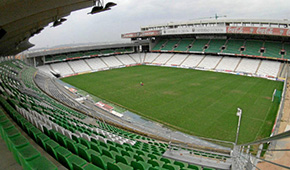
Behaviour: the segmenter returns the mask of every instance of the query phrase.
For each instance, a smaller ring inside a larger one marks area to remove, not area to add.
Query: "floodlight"
[[[91,11],[91,12],[87,14],[93,14],[98,13],[102,11],[103,11],[103,6],[94,6]]]
[[[105,9],[118,5],[116,3],[112,2],[108,2],[105,7]]]
[[[105,11],[110,10],[112,9],[110,8],[117,5],[117,4],[112,2],[108,2],[105,6],[104,8],[103,5],[103,1],[98,1],[98,4],[92,8],[91,12],[87,14],[94,14]]]
[[[68,19],[62,18],[60,19],[59,19],[55,21],[54,22],[52,27],[55,27],[60,25]]]

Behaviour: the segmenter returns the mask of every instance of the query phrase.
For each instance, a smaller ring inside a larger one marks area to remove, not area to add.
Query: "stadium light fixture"
[[[239,116],[238,124],[236,136],[235,143],[235,145],[237,145],[239,133],[241,119],[242,113],[242,109],[238,108],[237,107],[237,111],[236,115]]]
[[[103,0],[99,0],[97,1],[98,3],[96,4],[96,1],[94,1],[95,5],[92,9],[90,13],[87,14],[94,14],[105,11],[110,10],[112,9],[110,8],[117,5],[117,4],[113,2],[108,2],[105,6],[104,8],[104,4]]]
[[[57,19],[56,22],[55,20],[52,26],[53,27],[59,26],[60,25],[68,19],[62,18],[61,19]]]

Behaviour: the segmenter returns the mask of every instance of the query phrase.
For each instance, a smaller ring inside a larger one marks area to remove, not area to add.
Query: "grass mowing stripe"
[[[185,69],[161,67],[149,66],[136,66],[134,67],[124,68],[105,71],[71,77],[63,79],[64,81],[103,99],[111,101],[132,110],[145,117],[166,124],[179,130],[193,135],[224,140],[234,141],[238,118],[236,115],[237,107],[243,108],[243,114],[239,142],[247,142],[255,140],[256,136],[261,136],[265,137],[269,135],[277,112],[278,104],[271,102],[271,97],[274,89],[281,90],[284,83],[271,81],[265,79],[211,72]],[[139,86],[141,81],[145,84],[143,87]]]

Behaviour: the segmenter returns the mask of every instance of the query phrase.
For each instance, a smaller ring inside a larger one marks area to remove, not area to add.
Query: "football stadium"
[[[0,169],[30,169],[111,170],[189,170],[290,169],[288,152],[290,131],[289,112],[289,86],[288,82],[290,54],[290,20],[245,19],[228,19],[224,18],[202,19],[143,26],[134,32],[124,32],[120,37],[127,41],[122,43],[82,44],[26,51],[33,46],[28,39],[39,33],[50,23],[55,28],[63,23],[71,12],[85,8],[92,8],[88,16],[111,11],[118,4],[111,2],[84,0],[76,0],[68,1],[60,0],[51,6],[37,0],[33,5],[18,1],[0,4],[0,9],[6,14],[0,17],[3,21],[0,25],[0,70],[1,74],[0,85],[0,93],[1,107],[0,112],[1,158]],[[23,14],[14,13],[20,10]],[[21,9],[30,9],[25,12]]]

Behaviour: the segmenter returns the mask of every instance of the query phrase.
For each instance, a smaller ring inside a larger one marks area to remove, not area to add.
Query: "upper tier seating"
[[[281,58],[282,57],[280,53],[280,52],[282,48],[282,43],[280,42],[272,42],[266,41],[264,45],[265,51],[263,54],[263,56],[278,58]]]
[[[168,41],[164,39],[165,40],[160,40],[154,47],[152,50],[159,50],[163,47],[162,46]]]
[[[183,39],[179,42],[178,46],[173,50],[176,51],[187,51],[188,50],[188,46],[192,43],[193,43],[194,39]]]
[[[85,60],[79,60],[75,61],[69,61],[68,63],[74,72],[77,73],[86,72],[91,71],[91,68],[86,64]]]
[[[284,56],[285,59],[290,59],[290,43],[284,43],[284,49],[286,52],[286,54]]]
[[[198,52],[203,52],[204,48],[204,47],[207,43],[208,45],[209,39],[196,39],[193,44],[193,45],[189,50],[189,51]]]
[[[245,48],[246,46],[245,51],[242,52],[242,54],[250,55],[254,55],[259,56],[261,55],[260,49],[261,49],[262,46],[263,48],[263,41],[255,40],[247,40],[246,43]]]
[[[173,50],[173,49],[176,44],[178,44],[179,40],[168,40],[166,44],[161,50],[166,50],[170,51]]]
[[[229,41],[227,42],[225,50],[224,49],[222,53],[229,53],[236,54],[240,54],[240,49],[244,44],[245,41],[243,40],[237,40],[229,39],[231,40],[227,40]]]
[[[51,64],[51,68],[55,71],[57,71],[61,73],[61,76],[64,76],[74,74],[73,70],[71,68],[68,64],[67,62],[60,62],[62,63],[57,63]]]
[[[243,72],[248,73],[255,74],[260,62],[262,61],[259,59],[253,59],[243,58],[240,63],[236,70],[238,72]]]
[[[223,57],[223,58],[216,68],[218,70],[225,70],[234,71],[238,64],[241,59],[242,58],[228,57]]]
[[[219,53],[221,52],[221,48],[226,42],[226,40],[216,39],[211,39],[210,43],[207,49],[205,49],[205,52],[212,53]]]
[[[217,56],[206,56],[198,66],[199,67],[210,69],[214,69],[217,65],[221,59],[223,57]]]
[[[90,52],[86,52],[85,51],[84,56],[94,56],[100,54],[100,52],[98,51],[88,51]]]

